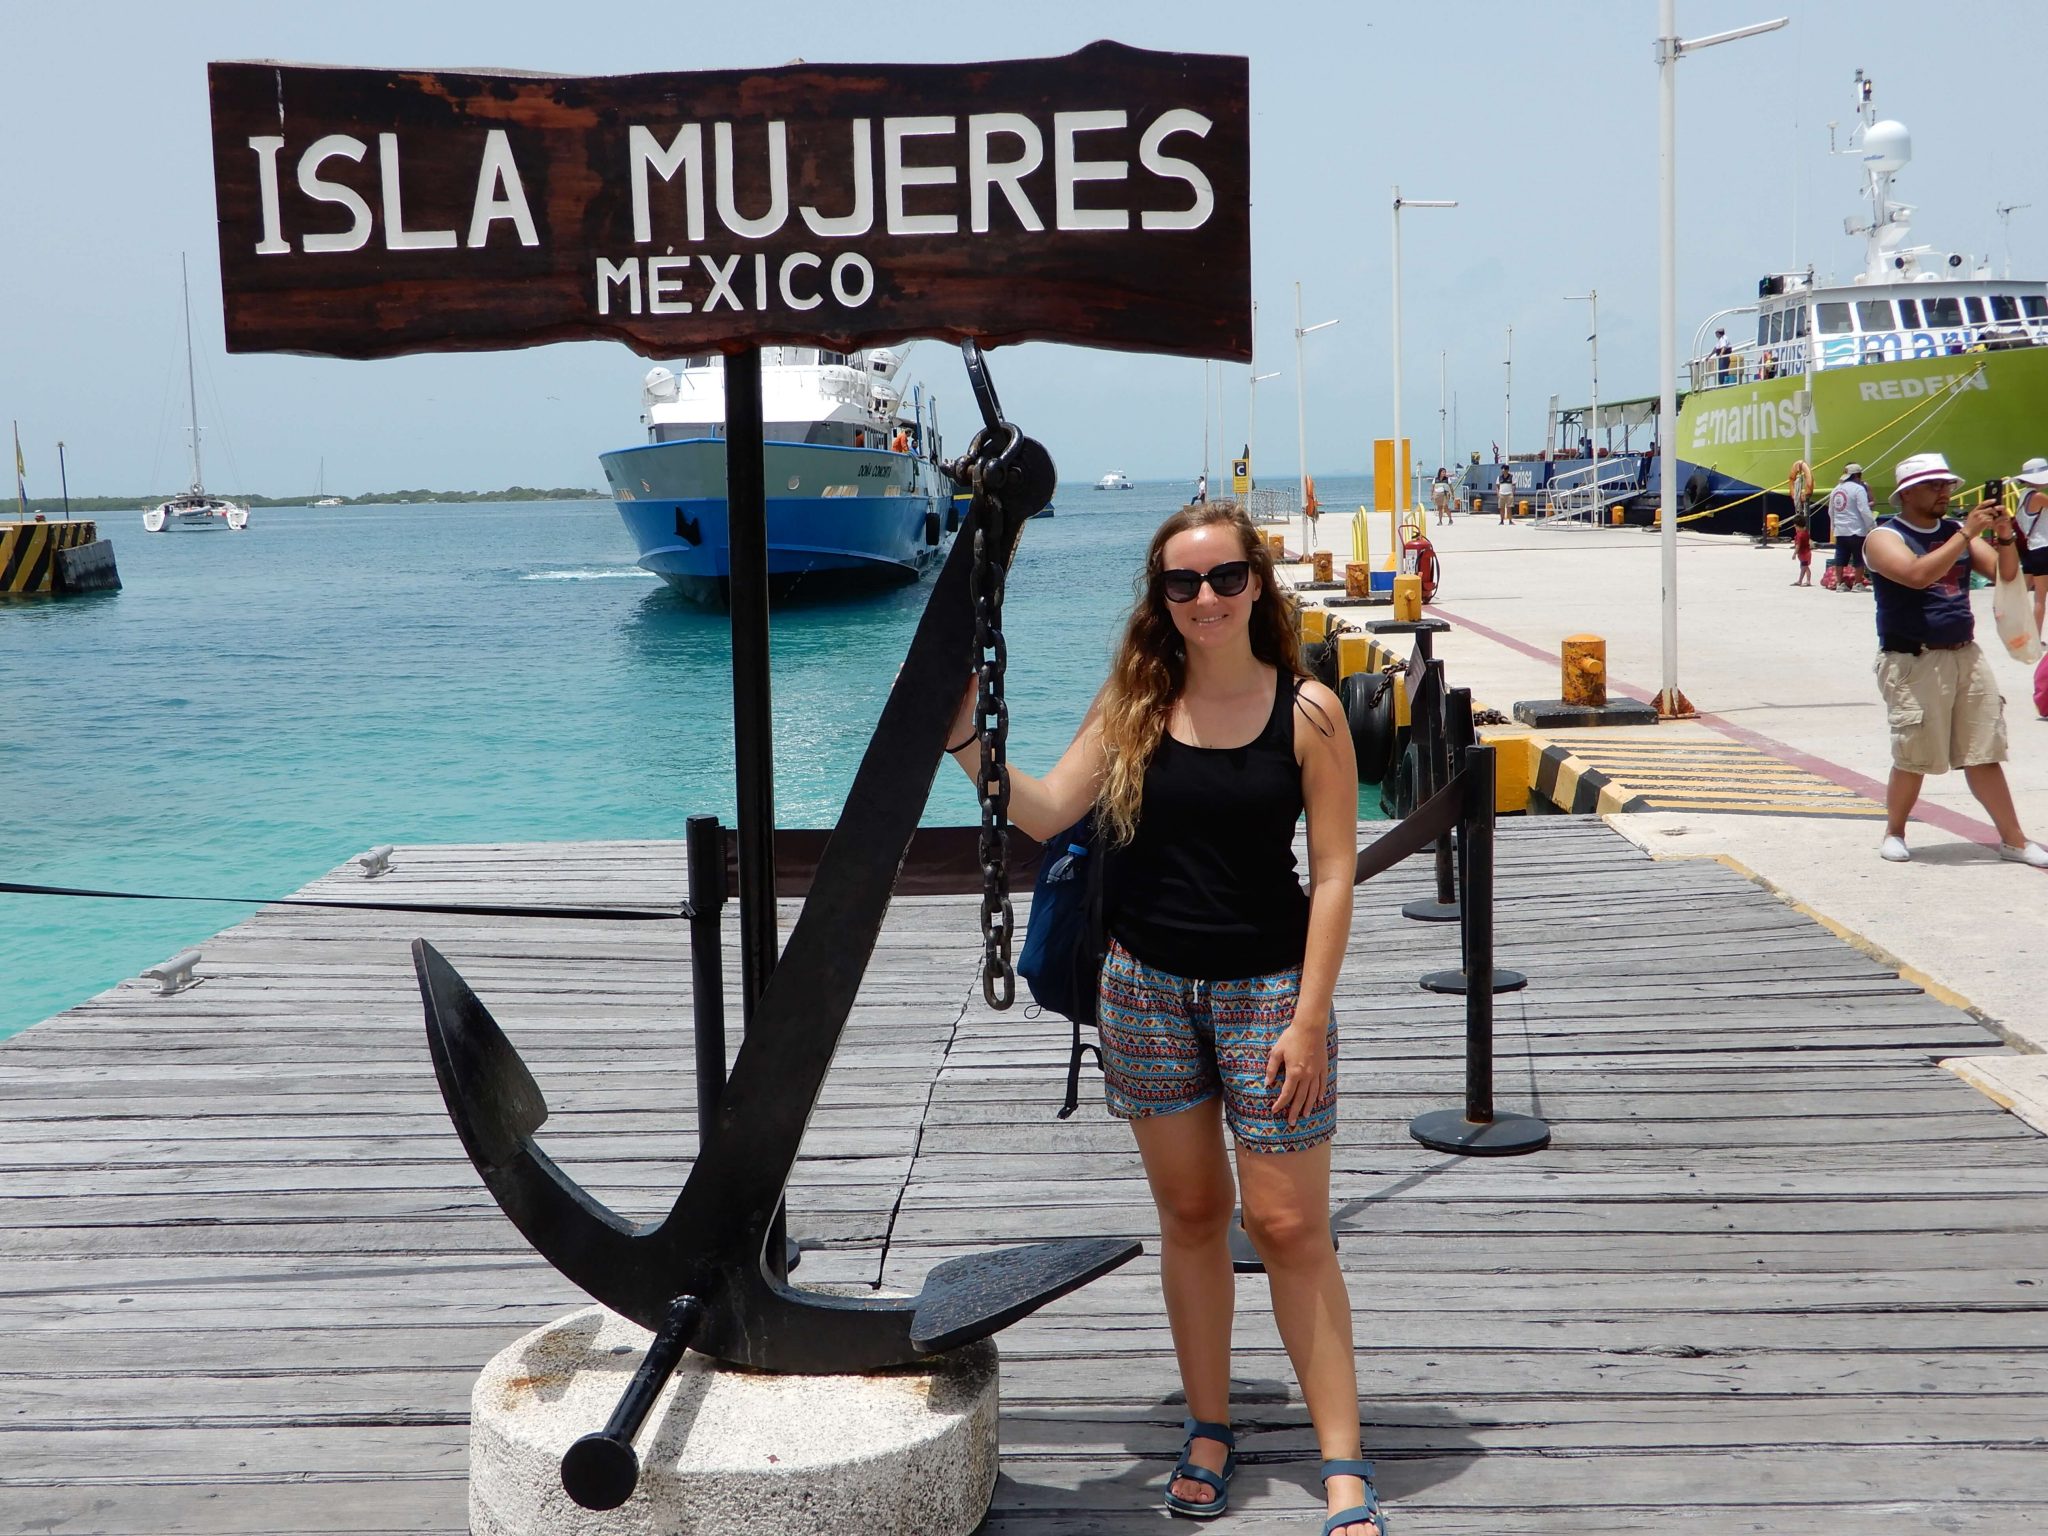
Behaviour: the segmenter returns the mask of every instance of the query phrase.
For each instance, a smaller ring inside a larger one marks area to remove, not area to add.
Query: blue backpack
[[[1077,1109],[1081,1058],[1091,1050],[1101,1067],[1100,1047],[1082,1042],[1081,1026],[1095,1024],[1098,981],[1108,947],[1104,867],[1107,857],[1092,812],[1045,845],[1034,889],[1031,913],[1016,971],[1023,977],[1036,1005],[1069,1018],[1073,1028],[1065,1100],[1057,1117],[1067,1119]]]

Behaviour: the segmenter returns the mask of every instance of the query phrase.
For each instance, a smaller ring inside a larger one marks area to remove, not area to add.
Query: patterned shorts
[[[1221,1094],[1226,1121],[1237,1140],[1250,1152],[1302,1151],[1328,1142],[1335,1135],[1337,1036],[1334,1020],[1328,1032],[1329,1071],[1324,1096],[1291,1127],[1273,1105],[1281,1084],[1265,1085],[1266,1060],[1273,1043],[1292,1021],[1301,980],[1301,968],[1241,979],[1210,982],[1193,981],[1147,965],[1113,941],[1101,975],[1098,1008],[1108,1110],[1118,1118],[1135,1119],[1180,1112]]]

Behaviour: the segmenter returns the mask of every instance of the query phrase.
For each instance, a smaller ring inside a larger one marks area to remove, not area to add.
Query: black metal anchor
[[[1011,461],[1044,465],[1001,501],[980,496],[940,575],[818,867],[812,890],[759,1002],[695,1164],[667,1217],[644,1226],[622,1219],[563,1173],[533,1140],[549,1112],[540,1088],[486,1007],[449,963],[424,939],[412,945],[437,1079],[464,1147],[500,1206],[541,1255],[592,1297],[660,1336],[603,1435],[586,1437],[563,1463],[565,1488],[586,1507],[613,1508],[629,1494],[638,1473],[630,1442],[685,1345],[730,1363],[799,1375],[852,1373],[905,1364],[985,1337],[1137,1256],[1141,1245],[1117,1238],[1049,1242],[960,1257],[936,1265],[915,1298],[844,1296],[805,1291],[777,1278],[763,1261],[771,1224],[884,918],[894,882],[938,766],[975,636],[968,591],[974,529],[981,526],[1007,565],[1039,484],[1050,485],[1050,457],[1022,435]]]

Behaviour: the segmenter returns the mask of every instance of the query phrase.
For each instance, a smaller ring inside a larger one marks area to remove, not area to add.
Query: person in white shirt
[[[1834,570],[1837,590],[1847,590],[1858,584],[1867,585],[1869,578],[1863,557],[1864,543],[1874,524],[1868,489],[1864,482],[1862,465],[1851,463],[1844,466],[1842,480],[1831,493],[1829,503],[1830,531],[1835,545],[1831,565]]]
[[[1497,506],[1500,523],[1510,522],[1516,498],[1516,485],[1510,469],[1503,465],[1497,488]]]
[[[2048,459],[2037,457],[2029,459],[2015,478],[2022,488],[2015,521],[2018,534],[2024,540],[2021,551],[2022,570],[2033,597],[2033,608],[2037,634],[2043,631],[2044,615],[2048,615]]]
[[[1431,500],[1435,511],[1435,522],[1440,525],[1449,524],[1453,521],[1452,510],[1453,488],[1449,478],[1447,468],[1440,467],[1430,489]]]

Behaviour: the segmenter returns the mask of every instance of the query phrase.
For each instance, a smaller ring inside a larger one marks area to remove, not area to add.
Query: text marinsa
[[[815,99],[785,114],[679,113],[674,90],[648,104],[667,111],[579,110],[578,93],[551,82],[511,77],[541,107],[514,113],[486,88],[418,90],[439,111],[388,111],[389,124],[286,109],[288,81],[313,75],[316,107],[353,105],[331,78],[367,72],[279,70],[275,114],[241,103],[235,66],[215,66],[215,152],[231,345],[370,355],[436,347],[420,295],[434,288],[447,347],[516,344],[574,334],[617,334],[651,352],[672,343],[950,333],[1078,340],[1208,355],[1235,355],[1248,292],[1245,102],[1207,72],[1157,68],[1136,87],[1090,85],[1086,69],[1050,102],[1038,91],[946,92],[976,110],[821,112]],[[325,305],[354,303],[384,335],[352,342],[288,297],[325,292]],[[498,314],[518,334],[493,342],[465,320],[453,284],[473,295],[503,285]],[[1137,61],[1186,60],[1099,43],[1074,59],[1107,52]],[[1241,86],[1243,60],[1202,60],[1219,66]],[[980,70],[1017,70],[1069,61],[1023,61]]]

